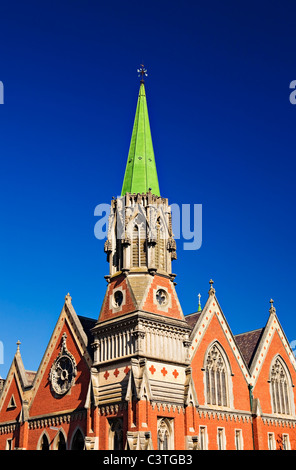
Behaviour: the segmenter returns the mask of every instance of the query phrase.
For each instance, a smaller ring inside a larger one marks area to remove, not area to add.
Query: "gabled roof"
[[[95,325],[98,322],[95,319],[78,315],[77,315],[79,320],[86,335],[88,340],[87,343],[87,348],[89,353],[92,358],[93,354],[93,351],[91,345],[93,342],[93,336],[91,332],[91,330]]]
[[[249,368],[255,354],[261,338],[264,332],[264,328],[260,328],[255,330],[235,335],[234,336],[236,343],[246,363]],[[188,324],[193,330],[198,321],[202,315],[202,311],[199,311],[186,315],[185,318]]]
[[[6,380],[1,379],[0,390],[0,410],[1,410],[8,394],[13,380],[16,382],[20,395],[24,395],[25,391],[30,389],[34,380],[36,372],[25,370],[22,359],[19,346],[20,343],[18,341],[18,346],[6,378]]]
[[[156,167],[149,120],[145,89],[143,81],[141,81],[137,104],[136,112],[134,122],[127,162],[121,194],[123,196],[127,193],[147,193],[151,187],[151,193],[159,197],[160,195],[157,172]]]
[[[249,368],[256,351],[259,343],[264,331],[264,328],[260,328],[255,330],[235,335],[234,336],[237,344]]]
[[[31,386],[33,382],[36,375],[36,372],[35,371],[31,371],[25,370],[25,373],[28,385]]]
[[[202,313],[202,311],[198,311],[200,312],[195,312],[187,315],[186,314],[185,319],[190,327],[193,329],[195,325],[200,317]]]

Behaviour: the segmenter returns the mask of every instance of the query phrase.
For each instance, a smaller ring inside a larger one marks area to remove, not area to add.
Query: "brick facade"
[[[294,388],[296,381],[296,360],[276,315],[272,300],[265,327],[234,336],[220,306],[211,280],[206,305],[197,312],[185,316],[178,299],[171,265],[176,256],[176,246],[172,232],[171,209],[167,201],[149,187],[142,193],[124,193],[121,198],[112,200],[107,240],[104,247],[109,265],[106,291],[98,320],[77,315],[68,294],[37,372],[26,370],[22,361],[19,343],[6,379],[0,383],[0,449],[56,450],[73,449],[100,450],[198,450],[237,449],[241,450],[296,449],[296,408]],[[141,185],[141,168],[149,168],[151,181],[155,184],[157,178],[150,133],[138,140],[146,144],[129,157],[124,186]],[[146,112],[136,114],[137,124],[134,128],[132,140],[136,143],[138,129],[147,129],[147,107],[144,86],[142,82],[137,106]],[[123,227],[122,236],[117,238],[118,223]]]
[[[93,375],[94,358],[89,339],[97,321],[77,316],[68,296],[38,370],[35,374],[25,370],[18,347],[0,397],[0,448],[40,449],[45,435],[51,449],[57,449],[61,433],[68,449],[75,447],[74,435],[78,431],[83,440],[81,446],[88,449],[110,450],[115,448],[136,449],[158,449],[162,444],[159,438],[159,424],[161,420],[170,427],[171,439],[165,445],[172,449],[187,450],[202,448],[215,450],[220,447],[232,450],[239,448],[247,450],[257,449],[265,450],[272,446],[276,449],[286,447],[296,450],[296,438],[295,395],[291,386],[290,413],[274,413],[272,404],[270,375],[273,362],[278,356],[285,366],[292,385],[296,381],[295,359],[277,318],[275,311],[271,312],[249,364],[239,347],[236,338],[231,331],[214,293],[210,291],[208,300],[202,312],[188,316],[188,325],[191,325],[187,365],[167,362],[159,358],[142,357],[141,354],[105,362],[104,366]],[[229,372],[227,387],[230,398],[226,406],[207,403],[205,360],[212,345],[217,345],[226,361]],[[64,332],[66,335],[66,344],[77,365],[75,383],[65,395],[57,396],[53,390],[49,378],[51,367],[59,353]],[[112,430],[115,426],[118,436],[117,440]]]

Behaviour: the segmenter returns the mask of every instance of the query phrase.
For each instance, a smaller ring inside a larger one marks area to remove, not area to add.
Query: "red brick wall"
[[[248,387],[247,383],[244,377],[244,373],[241,368],[234,355],[234,351],[230,346],[226,337],[216,316],[214,315],[205,332],[202,340],[191,362],[192,372],[199,404],[203,405],[205,404],[204,383],[204,372],[202,371],[205,355],[209,345],[212,341],[217,340],[223,348],[230,362],[233,376],[231,377],[234,401],[234,409],[250,411],[250,407]]]
[[[56,343],[52,353],[47,353],[46,362],[41,369],[42,376],[37,380],[33,390],[36,394],[33,402],[30,408],[30,417],[62,411],[76,409],[84,406],[86,396],[89,382],[90,375],[89,368],[85,360],[81,356],[76,343],[68,326],[66,320],[65,322],[56,338]],[[77,374],[74,385],[69,392],[64,396],[56,398],[54,393],[51,389],[51,385],[49,381],[49,376],[50,370],[54,361],[60,352],[62,335],[65,331],[67,335],[66,345],[68,349],[74,357],[77,365]]]
[[[111,281],[107,288],[107,292],[102,309],[100,313],[99,320],[101,322],[118,317],[127,313],[131,312],[135,310],[135,306],[130,292],[127,284],[125,276],[121,275]],[[115,313],[110,308],[110,299],[113,295],[113,290],[121,286],[123,291],[125,291],[125,303],[119,311]]]

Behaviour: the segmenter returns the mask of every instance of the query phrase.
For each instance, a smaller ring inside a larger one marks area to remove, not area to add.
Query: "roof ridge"
[[[238,336],[245,334],[246,334],[258,331],[262,331],[265,327],[264,325],[263,327],[257,328],[253,330],[249,330],[241,333],[234,334],[235,337]]]
[[[193,312],[188,314],[183,315],[185,316],[185,317],[196,314],[200,314],[203,310],[202,308],[202,310]]]
[[[96,321],[98,320],[96,318],[88,317],[84,315],[78,315],[77,314],[78,318],[83,318]]]

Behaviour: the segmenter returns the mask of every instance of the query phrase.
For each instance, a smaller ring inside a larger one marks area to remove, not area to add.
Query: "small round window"
[[[168,296],[167,292],[163,289],[158,289],[156,293],[156,299],[157,303],[161,306],[165,306],[168,302]]]
[[[123,295],[122,291],[118,290],[116,291],[115,291],[113,299],[114,303],[114,306],[117,308],[121,306],[123,299]]]

